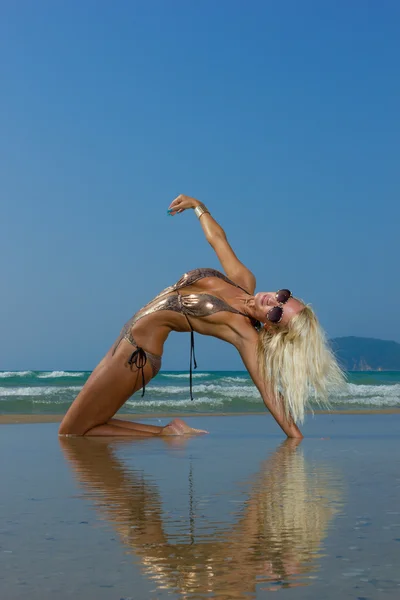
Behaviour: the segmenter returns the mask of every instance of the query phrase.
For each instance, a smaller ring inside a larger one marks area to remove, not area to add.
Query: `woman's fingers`
[[[176,206],[170,206],[170,207],[167,212],[169,213],[167,214],[173,215],[179,212],[183,212],[184,209],[180,206],[178,205],[174,205]]]
[[[198,202],[193,198],[181,194],[173,200],[169,206],[168,213],[172,215],[183,212],[187,209],[195,207]]]
[[[185,197],[182,195],[180,195],[177,197],[171,202],[170,207],[176,206],[180,204],[184,201]]]
[[[189,208],[189,204],[185,197],[182,195],[180,195],[172,201],[169,207],[168,212],[169,214],[173,216],[173,215],[182,213],[186,208]]]

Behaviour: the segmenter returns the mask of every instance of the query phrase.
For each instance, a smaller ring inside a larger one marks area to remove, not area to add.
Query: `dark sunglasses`
[[[276,299],[280,306],[276,306],[271,308],[267,313],[266,317],[271,323],[278,324],[282,320],[283,314],[283,305],[288,302],[292,295],[291,291],[287,289],[281,289],[276,292]]]

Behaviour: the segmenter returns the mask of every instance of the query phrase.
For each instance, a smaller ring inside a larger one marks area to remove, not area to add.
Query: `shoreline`
[[[269,415],[268,411],[261,411],[252,413],[245,412],[231,413],[209,413],[159,413],[135,414],[125,413],[116,416],[119,418],[129,420],[136,420],[160,418],[170,418],[217,417],[225,417],[229,416],[236,417]],[[17,424],[56,423],[61,422],[64,414],[10,414],[8,415],[0,415],[0,425]],[[388,408],[375,410],[370,409],[350,410],[339,410],[335,411],[323,410],[307,411],[308,416],[313,414],[348,415],[371,415],[394,414],[400,414],[400,408]]]

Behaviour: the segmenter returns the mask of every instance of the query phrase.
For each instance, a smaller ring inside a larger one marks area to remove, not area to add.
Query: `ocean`
[[[246,371],[217,371],[197,372],[193,374],[193,386],[194,402],[189,399],[189,372],[175,372],[161,371],[146,387],[146,394],[142,399],[140,391],[128,400],[122,409],[124,413],[152,414],[157,413],[191,413],[195,414],[208,413],[256,413],[264,410],[263,401]],[[64,414],[90,375],[89,371],[0,371],[0,414]],[[351,372],[344,390],[337,395],[330,398],[331,410],[377,410],[395,408],[400,408],[400,372]]]

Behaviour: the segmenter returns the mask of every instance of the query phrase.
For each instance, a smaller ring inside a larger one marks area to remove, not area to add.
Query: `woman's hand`
[[[167,212],[169,215],[173,216],[182,212],[187,209],[193,209],[201,203],[197,199],[181,194],[176,198],[172,201]]]

